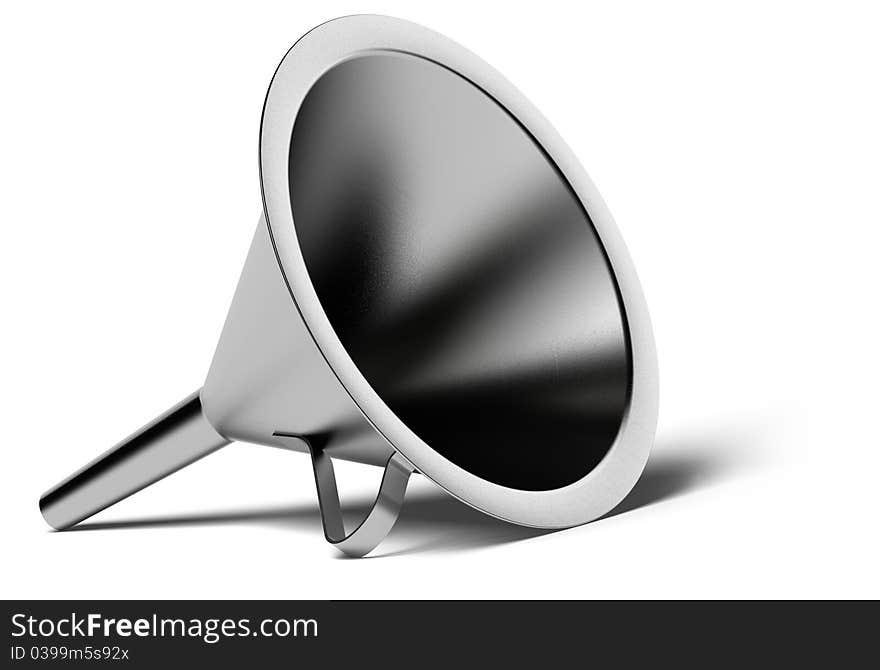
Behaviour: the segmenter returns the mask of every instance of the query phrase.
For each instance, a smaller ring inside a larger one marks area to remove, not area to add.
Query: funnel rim
[[[286,54],[272,79],[264,107],[260,134],[259,163],[265,215],[278,262],[293,299],[314,342],[343,387],[366,418],[383,437],[422,473],[461,501],[492,516],[523,525],[545,528],[566,527],[588,522],[607,513],[626,496],[642,472],[652,444],[657,418],[658,392],[656,355],[647,306],[628,251],[604,202],[570,148],[532,104],[497,71],[463,47],[437,33],[407,21],[379,16],[349,16],[324,23],[303,36]],[[587,213],[602,246],[617,285],[630,346],[632,389],[618,434],[603,460],[582,478],[562,488],[534,491],[509,488],[482,479],[442,456],[416,435],[390,408],[359,371],[329,321],[310,278],[296,232],[289,189],[289,153],[296,114],[315,82],[332,68],[345,60],[371,52],[400,52],[432,61],[468,80],[510,114],[534,139],[565,179]]]

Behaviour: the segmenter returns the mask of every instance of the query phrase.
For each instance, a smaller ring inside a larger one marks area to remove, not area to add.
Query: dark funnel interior
[[[483,479],[515,489],[546,490],[569,485],[589,473],[606,454],[617,434],[629,400],[631,371],[628,337],[614,278],[589,217],[563,177],[525,129],[480,89],[444,67],[414,56],[381,52],[349,59],[326,72],[309,91],[295,122],[290,153],[290,190],[296,231],[311,279],[329,320],[360,371],[387,404],[422,440],[448,459]]]

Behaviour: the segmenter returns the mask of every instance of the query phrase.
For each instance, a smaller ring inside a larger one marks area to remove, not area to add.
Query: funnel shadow
[[[388,539],[372,556],[378,558],[426,552],[430,553],[465,550],[508,544],[538,537],[555,531],[516,526],[485,515],[461,503],[438,488],[409,492],[400,518]],[[729,436],[727,439],[659,442],[640,479],[626,498],[613,510],[602,518],[606,521],[706,487],[735,475],[748,464],[743,447],[753,447]],[[86,522],[70,529],[76,532],[85,531],[242,524],[252,523],[321,533],[320,513],[316,502],[293,505],[278,505],[250,509],[187,514],[114,521]],[[369,511],[373,500],[359,497],[348,506],[345,515],[347,525],[355,523]]]
[[[697,489],[705,487],[733,473],[732,463],[717,453],[687,450],[668,453],[656,453],[652,456],[640,478],[629,494],[612,510],[602,518],[607,519],[643,508],[680,496]]]
[[[387,542],[403,547],[398,551],[378,551],[371,555],[375,557],[419,553],[423,551],[450,551],[502,544],[545,534],[552,531],[517,526],[491,518],[461,503],[441,490],[436,489],[417,491],[407,496],[404,509]],[[111,521],[84,522],[63,532],[72,532],[221,525],[256,524],[322,533],[318,503],[268,506],[250,509],[173,515]],[[359,498],[345,507],[344,516],[347,528],[354,527],[369,511],[373,503],[372,499]]]

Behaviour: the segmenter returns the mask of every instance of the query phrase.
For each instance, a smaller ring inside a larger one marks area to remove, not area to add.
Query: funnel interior
[[[327,318],[357,368],[390,409],[436,452],[478,477],[509,488],[538,491],[560,488],[585,477],[609,452],[631,401],[632,371],[629,337],[618,289],[605,252],[585,210],[564,177],[525,128],[477,86],[443,66],[414,55],[377,50],[350,58],[330,68],[314,82],[297,113],[289,153],[289,186],[294,225],[308,274]]]

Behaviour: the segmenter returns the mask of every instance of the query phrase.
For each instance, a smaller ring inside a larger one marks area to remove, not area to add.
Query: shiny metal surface
[[[354,57],[328,70],[311,88],[296,117],[290,151],[290,192],[294,224],[312,284],[330,323],[356,366],[391,410],[434,450],[476,476],[510,488],[533,490],[559,488],[581,479],[604,457],[613,442],[626,409],[631,374],[627,340],[615,284],[594,228],[566,182],[524,129],[490,98],[457,74],[422,58],[386,52]]]
[[[196,392],[45,493],[40,500],[40,509],[46,521],[55,529],[63,529],[74,525],[105,508],[226,445],[230,441],[217,433],[203,416],[198,392]]]
[[[344,552],[359,556],[374,547],[395,521],[413,467],[462,501],[486,513],[522,525],[556,528],[585,523],[609,511],[630,491],[648,458],[657,418],[656,356],[646,307],[632,263],[610,214],[573,154],[533,106],[494,70],[454,42],[419,26],[385,17],[359,16],[324,23],[297,42],[280,64],[267,95],[260,133],[260,170],[264,208],[203,389],[47,493],[40,502],[46,521],[59,529],[73,524],[235,439],[311,453],[327,538]],[[348,535],[342,526],[331,458],[347,459],[386,467],[378,501],[362,525]]]
[[[231,439],[285,448],[309,454],[309,442],[321,444],[324,451],[330,456],[384,467],[395,449],[373,429],[331,370],[292,301],[276,258],[265,221],[260,219],[201,394],[205,415],[217,431]],[[298,434],[302,439],[291,439]]]
[[[407,484],[414,468],[398,453],[394,453],[386,463],[376,500],[364,519],[349,533],[345,529],[332,460],[322,448],[312,445],[311,452],[315,479],[325,538],[339,550],[352,557],[362,557],[374,549],[389,533],[396,521],[403,505]]]
[[[384,439],[425,475],[457,498],[488,514],[522,525],[557,528],[585,523],[608,512],[633,488],[648,458],[656,425],[658,402],[656,354],[647,307],[627,249],[604,202],[571,150],[532,104],[495,70],[453,41],[417,25],[385,17],[359,16],[334,20],[308,33],[288,52],[274,76],[264,108],[260,146],[260,167],[267,224],[285,281],[313,341],[354,404]],[[571,478],[551,462],[558,458],[575,470]],[[581,420],[588,411],[601,425]],[[332,132],[323,116],[338,120]],[[360,170],[332,160],[352,161]]]

